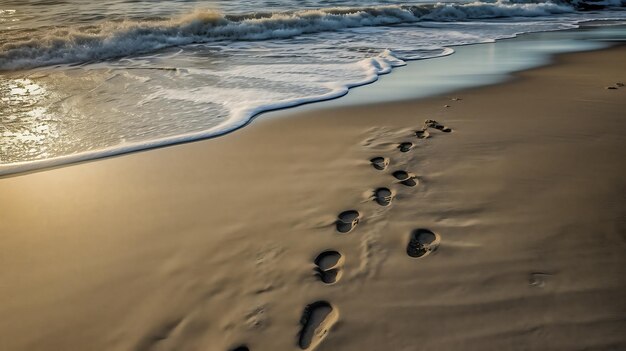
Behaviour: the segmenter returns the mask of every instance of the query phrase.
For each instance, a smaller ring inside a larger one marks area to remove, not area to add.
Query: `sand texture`
[[[424,100],[330,109],[307,107],[260,118],[247,127],[223,137],[0,179],[0,351],[244,350],[261,351],[318,350],[322,351],[521,350],[626,350],[626,88],[614,84],[626,81],[626,45],[608,50],[560,56],[554,65],[523,72],[510,82]]]

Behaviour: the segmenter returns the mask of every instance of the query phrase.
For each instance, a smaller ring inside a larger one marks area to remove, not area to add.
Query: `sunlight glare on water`
[[[27,155],[38,158],[48,156],[47,147],[55,139],[59,137],[58,118],[47,105],[50,100],[50,93],[44,87],[29,79],[0,79],[0,99],[2,103],[0,107],[0,134],[4,140],[0,144],[0,155]]]

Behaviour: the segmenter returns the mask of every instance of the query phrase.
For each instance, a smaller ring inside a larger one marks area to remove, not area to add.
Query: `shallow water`
[[[510,78],[510,73],[548,64],[554,54],[601,49],[609,46],[611,41],[626,41],[626,25],[617,25],[609,27],[601,26],[575,30],[528,34],[512,40],[503,40],[486,48],[482,45],[469,45],[455,48],[455,55],[429,60],[424,60],[399,68],[399,73],[383,77],[380,81],[375,84],[353,90],[344,98],[326,102],[319,107],[332,107],[410,99],[428,97],[468,88],[498,83]]]
[[[563,4],[549,3],[467,3],[427,4],[418,2],[358,1],[284,1],[161,1],[157,6],[147,1],[108,1],[87,5],[82,1],[0,1],[0,133],[0,172],[9,172],[120,153],[225,133],[246,123],[254,115],[263,111],[341,96],[351,87],[371,82],[409,60],[445,56],[454,52],[449,46],[493,41],[522,33],[573,28],[581,21],[602,19],[625,20],[626,12],[617,9],[583,13]],[[432,84],[422,86],[425,95],[450,88],[430,80]],[[408,89],[386,91],[386,98],[402,98]],[[520,68],[520,65],[499,65],[501,73]],[[492,62],[510,62],[500,56]],[[440,67],[454,73],[455,67]],[[467,84],[476,84],[476,79],[468,79]],[[339,4],[344,8],[329,8]]]

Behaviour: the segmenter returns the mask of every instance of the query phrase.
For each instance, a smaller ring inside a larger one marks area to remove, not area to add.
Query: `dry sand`
[[[608,50],[561,56],[554,65],[521,73],[512,82],[425,100],[325,110],[316,108],[280,112],[281,117],[257,119],[252,125],[224,137],[0,179],[0,351],[228,350],[244,344],[252,351],[315,349],[320,350],[626,350],[626,88],[610,90],[605,87],[626,79],[626,46]],[[430,117],[454,129],[451,134],[429,128],[430,138],[417,139],[414,132]],[[415,175],[416,187],[406,186],[393,176],[399,169]],[[385,170],[376,170],[368,161],[377,155],[391,162]],[[402,142],[414,143],[406,153],[397,148]],[[340,212],[358,210],[344,215],[343,223],[335,223]]]

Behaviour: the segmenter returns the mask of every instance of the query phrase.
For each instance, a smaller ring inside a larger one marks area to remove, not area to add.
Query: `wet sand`
[[[0,349],[15,350],[245,350],[610,350],[626,349],[626,177],[626,87],[606,88],[626,80],[626,45],[612,49],[559,56],[553,65],[520,73],[507,83],[421,100],[328,109],[311,108],[280,112],[276,118],[259,118],[249,126],[223,137],[0,179]],[[425,119],[436,120],[451,131],[430,122],[423,133]]]

